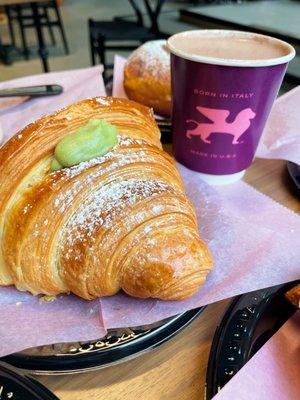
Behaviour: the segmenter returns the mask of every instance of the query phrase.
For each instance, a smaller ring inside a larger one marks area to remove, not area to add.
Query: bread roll
[[[125,66],[124,75],[124,86],[126,93],[129,98],[147,106],[153,108],[154,112],[163,116],[169,117],[171,110],[171,94],[170,71],[170,55],[165,39],[147,42],[134,51],[127,61]]]

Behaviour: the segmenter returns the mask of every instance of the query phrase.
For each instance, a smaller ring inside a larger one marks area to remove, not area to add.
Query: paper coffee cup
[[[241,179],[246,169],[252,162],[267,119],[282,82],[288,63],[295,55],[295,49],[287,43],[268,36],[245,32],[222,30],[196,30],[176,34],[168,39],[168,46],[171,53],[171,73],[173,105],[172,112],[173,145],[175,158],[185,166],[202,174],[203,178],[211,184],[225,184]]]

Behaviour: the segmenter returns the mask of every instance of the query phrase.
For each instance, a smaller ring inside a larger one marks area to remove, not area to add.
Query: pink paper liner
[[[300,221],[299,217],[241,181],[228,187],[213,188],[201,181],[198,174],[179,165],[188,195],[195,205],[201,235],[208,245],[214,257],[214,267],[205,284],[194,297],[186,301],[174,302],[135,299],[121,293],[113,297],[87,302],[73,296],[61,296],[53,303],[39,303],[37,298],[25,293],[18,292],[14,287],[0,288],[0,310],[4,323],[0,325],[0,357],[35,345],[98,339],[110,328],[148,324],[196,307],[247,292],[298,279],[300,275],[299,262]],[[8,110],[3,110],[1,119],[6,139],[20,128],[39,117],[80,99],[105,94],[99,67],[83,70],[71,71],[26,78],[26,84],[51,83],[60,83],[65,87],[64,95],[41,100],[32,100]],[[14,86],[15,82],[4,83]],[[16,80],[20,85],[23,80]]]
[[[184,180],[187,194],[194,204],[198,218],[201,236],[207,243],[214,257],[214,267],[203,286],[196,295],[190,299],[179,302],[167,302],[150,299],[144,300],[131,298],[124,294],[102,299],[102,315],[105,326],[113,327],[130,326],[151,323],[181,312],[241,294],[295,280],[300,277],[299,258],[300,217],[252,188],[244,182],[239,182],[231,186],[214,188],[204,183],[200,178],[198,174],[179,165],[179,169]],[[259,207],[255,208],[256,200]]]
[[[288,160],[298,164],[300,164],[300,112],[299,108],[300,100],[300,85],[277,99],[274,105],[266,125],[263,135],[256,153],[257,157],[272,159],[279,159]]]
[[[26,77],[0,83],[0,88],[2,89],[43,84],[58,84],[63,86],[64,91],[61,95],[32,99],[20,98],[0,99],[0,122],[4,135],[4,141],[28,124],[45,115],[49,114],[80,100],[84,99],[88,97],[105,96],[106,92],[102,76],[103,66],[97,66],[91,68],[81,69],[43,74]]]
[[[252,358],[224,387],[214,398],[214,400],[227,400],[231,399],[246,400],[295,400],[300,398],[300,381],[299,377],[300,367],[300,311],[297,311],[283,326]]]
[[[122,57],[118,55],[115,55],[114,60],[113,86],[112,95],[114,97],[124,98],[128,98],[125,91],[123,84],[123,77],[124,69],[126,62],[126,58]]]
[[[216,189],[202,182],[197,174],[181,166],[180,171],[186,185],[187,193],[194,203],[202,236],[208,244],[214,256],[215,265],[205,284],[193,298],[179,302],[169,302],[150,299],[144,300],[132,298],[123,293],[91,302],[81,300],[74,296],[59,296],[59,303],[39,304],[37,298],[20,292],[13,288],[0,288],[1,298],[0,311],[4,317],[5,324],[0,327],[2,342],[0,349],[0,356],[43,342],[45,344],[93,339],[102,336],[106,329],[110,328],[148,324],[196,307],[247,292],[293,280],[299,279],[299,256],[300,218],[267,197],[260,194],[243,182],[227,187],[224,191],[220,188]],[[249,212],[247,213],[240,207],[241,201]],[[260,204],[257,209],[253,206],[253,202]],[[47,325],[39,323],[47,318]],[[58,325],[57,309],[60,313]]]

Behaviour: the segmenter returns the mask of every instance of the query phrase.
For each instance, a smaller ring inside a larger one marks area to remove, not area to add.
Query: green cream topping
[[[64,167],[56,160],[58,159],[54,158],[51,163],[50,169],[52,173],[53,172],[61,169]]]
[[[56,146],[54,154],[55,157],[51,164],[51,172],[58,170],[65,167],[71,167],[85,161],[89,161],[90,159],[102,156],[107,153],[110,149],[116,145],[118,140],[117,138],[118,134],[117,127],[101,119],[90,119],[88,123],[78,129],[73,133],[64,137]]]

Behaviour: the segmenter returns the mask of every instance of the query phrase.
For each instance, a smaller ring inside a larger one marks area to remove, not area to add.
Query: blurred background
[[[191,29],[220,28],[253,31],[271,35],[286,40],[295,46],[298,52],[300,41],[300,2],[295,0],[239,1],[215,0],[176,0],[53,0],[27,2],[23,0],[0,0],[0,81],[47,71],[54,71],[86,67],[103,62],[106,68],[106,80],[110,77],[114,54],[128,55],[135,47],[148,40],[167,37],[176,32]],[[299,56],[290,65],[285,82],[286,90],[300,83],[300,67]]]

